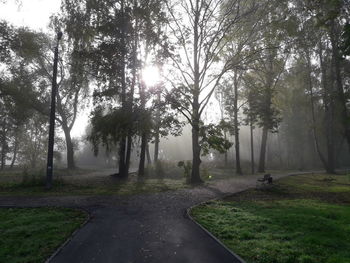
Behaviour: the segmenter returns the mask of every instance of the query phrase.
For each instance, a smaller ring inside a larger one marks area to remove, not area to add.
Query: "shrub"
[[[190,180],[190,178],[192,167],[192,162],[190,161],[181,161],[178,163],[178,167],[182,167],[184,170],[184,177],[185,177],[187,182],[191,181]]]

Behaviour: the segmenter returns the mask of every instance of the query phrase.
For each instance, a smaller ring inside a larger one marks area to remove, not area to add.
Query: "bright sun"
[[[142,77],[147,87],[151,87],[159,83],[160,79],[160,75],[158,67],[154,66],[147,66],[143,69],[142,76]]]

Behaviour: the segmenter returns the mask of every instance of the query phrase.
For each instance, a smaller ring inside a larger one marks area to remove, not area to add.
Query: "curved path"
[[[72,238],[49,262],[56,263],[83,263],[98,262],[105,263],[114,262],[129,263],[174,262],[209,263],[242,262],[212,238],[188,218],[186,211],[189,207],[214,198],[218,198],[250,188],[255,187],[257,176],[242,177],[219,181],[206,186],[159,193],[139,195],[130,197],[102,196],[54,197],[39,197],[35,198],[21,197],[0,197],[0,206],[20,206],[24,207],[51,206],[77,207],[87,209],[91,217],[88,223],[75,234]],[[273,175],[274,179],[287,175]]]

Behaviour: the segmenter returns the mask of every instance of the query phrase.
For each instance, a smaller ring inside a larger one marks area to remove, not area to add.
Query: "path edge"
[[[76,209],[81,210],[85,212],[87,214],[87,218],[86,219],[78,228],[74,230],[70,236],[56,249],[54,253],[45,260],[44,263],[48,263],[62,251],[63,249],[76,235],[91,219],[92,218],[90,213],[87,209],[81,208],[73,208]]]
[[[221,241],[215,236],[207,229],[200,224],[192,217],[190,213],[192,209],[198,206],[206,204],[210,202],[218,200],[226,197],[227,196],[231,195],[232,194],[228,194],[222,197],[216,198],[215,198],[211,200],[205,201],[190,207],[186,209],[186,216],[196,225],[203,231],[208,235],[220,245],[229,253],[233,256],[241,263],[246,263],[244,260],[230,249]],[[237,193],[245,191],[246,190],[244,190],[237,192]]]

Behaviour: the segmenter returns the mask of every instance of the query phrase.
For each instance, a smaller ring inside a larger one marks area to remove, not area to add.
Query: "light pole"
[[[58,51],[59,41],[61,40],[62,36],[62,32],[58,32],[57,35],[57,41],[54,52],[54,56],[53,75],[52,82],[51,103],[50,117],[49,130],[48,151],[47,158],[47,170],[46,185],[46,189],[51,189],[52,187],[53,164],[53,158],[54,140],[55,118],[56,97],[57,89],[57,77],[58,55]]]

